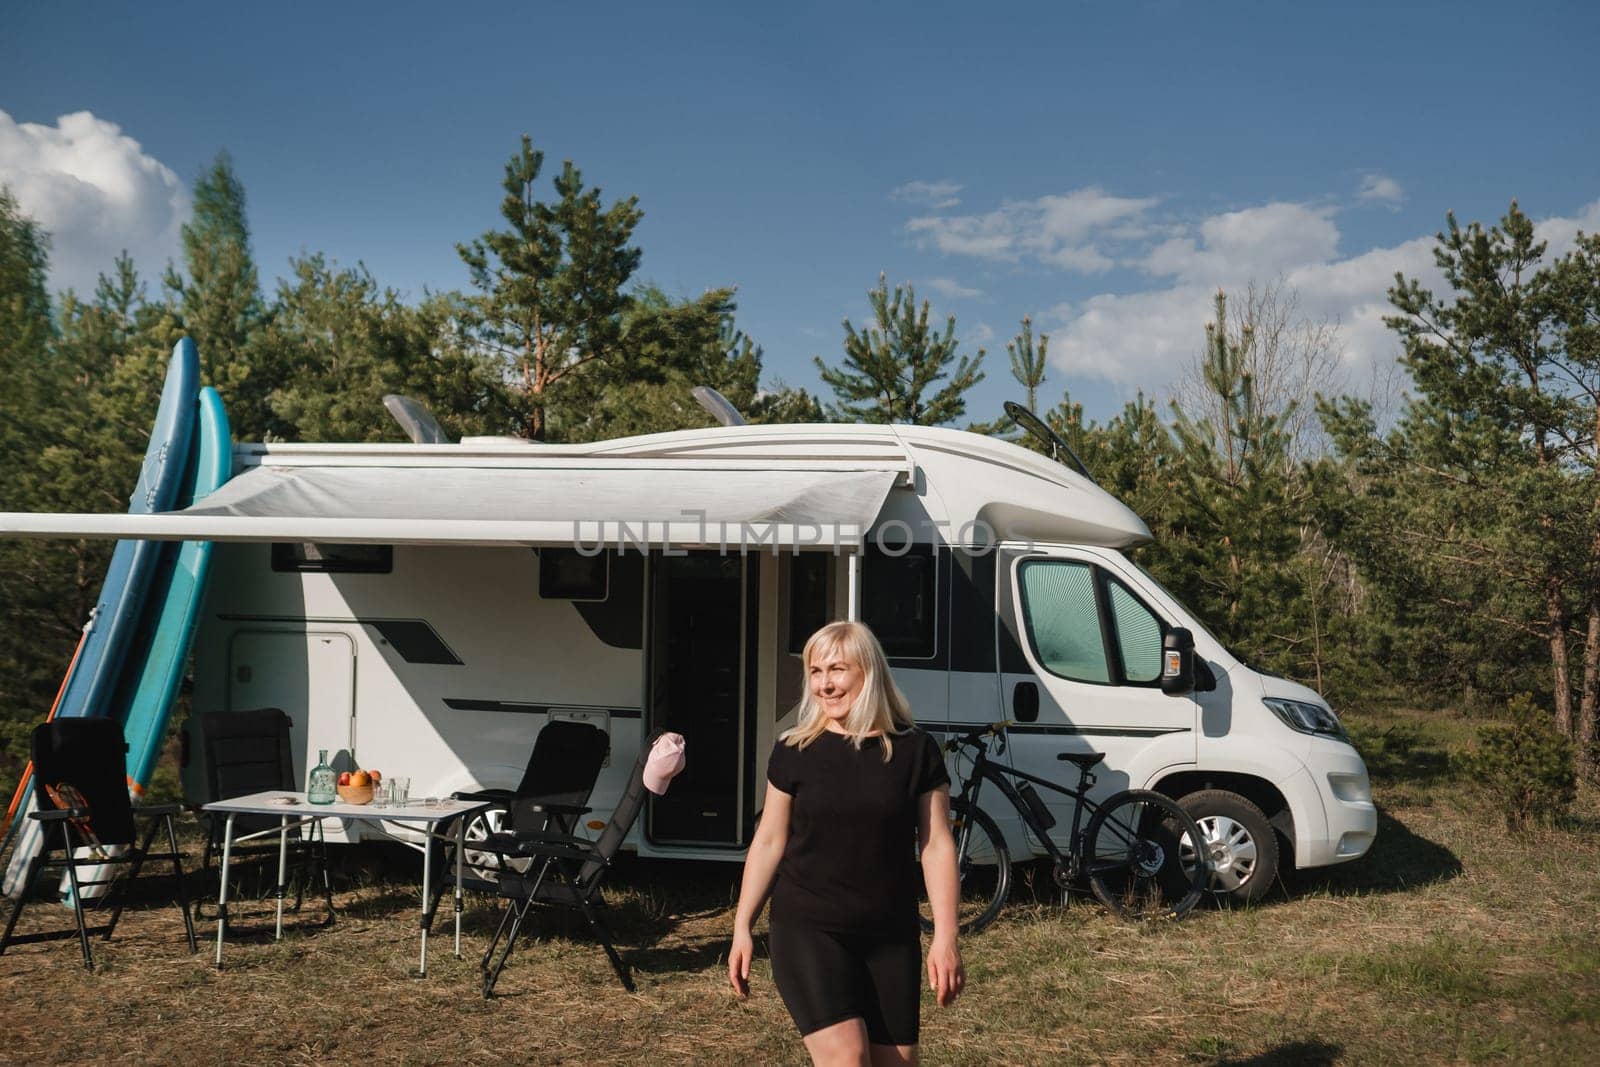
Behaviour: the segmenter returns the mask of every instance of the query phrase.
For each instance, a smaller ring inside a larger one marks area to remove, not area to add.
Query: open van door
[[[1075,786],[1077,771],[1057,758],[1061,752],[1105,753],[1091,796],[1098,801],[1124,788],[1143,787],[1162,769],[1195,763],[1197,707],[1192,695],[1168,695],[1162,690],[1163,636],[1172,627],[1140,595],[1093,554],[1062,548],[1000,550],[1001,684],[1007,716],[1019,724],[1012,731],[1012,761],[1017,769]],[[1073,798],[1040,791],[1057,820],[1056,832],[1069,833]]]
[[[755,745],[755,679],[760,557],[697,551],[653,554],[650,559],[646,731],[668,728],[685,736],[688,764],[666,795],[648,797],[646,831],[650,842],[658,846],[741,848],[753,829],[747,771]]]

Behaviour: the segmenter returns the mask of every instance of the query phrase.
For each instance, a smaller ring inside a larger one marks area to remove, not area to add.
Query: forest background
[[[1039,447],[998,412],[967,411],[966,393],[985,375],[1010,375],[1016,396],[1069,442],[1099,483],[1144,517],[1156,539],[1133,554],[1244,660],[1312,685],[1338,706],[1396,700],[1473,716],[1510,706],[1547,765],[1539,773],[1570,801],[1572,777],[1600,775],[1600,239],[1581,233],[1569,252],[1552,257],[1517,203],[1489,224],[1446,216],[1434,253],[1447,290],[1396,275],[1387,323],[1401,352],[1395,379],[1354,388],[1340,376],[1340,324],[1303,315],[1301,294],[1272,277],[1217,295],[1212,319],[1195,323],[1194,361],[1173,398],[1139,397],[1101,424],[1048,375],[1048,339],[1024,316],[1004,355],[962,349],[952,317],[938,323],[913,289],[880,275],[836,354],[816,361],[827,396],[763,379],[763,349],[740,329],[731,285],[682,300],[642,281],[634,232],[644,210],[634,197],[607,199],[569,162],[555,169],[526,137],[505,166],[499,227],[457,245],[472,287],[407,301],[360,266],[341,267],[316,252],[298,257],[273,292],[262,291],[252,253],[245,189],[224,153],[197,179],[181,260],[155,276],[125,255],[106,265],[93,294],[49,291],[49,236],[0,190],[0,511],[122,511],[135,480],[172,344],[186,334],[198,343],[205,381],[221,391],[238,440],[403,441],[380,398],[398,392],[427,404],[450,435],[509,433],[547,441],[583,441],[713,424],[689,394],[696,384],[717,388],[752,422],[865,421],[957,426]],[[12,777],[26,755],[26,732],[45,715],[103,578],[111,543],[1,540],[0,558],[0,772]]]

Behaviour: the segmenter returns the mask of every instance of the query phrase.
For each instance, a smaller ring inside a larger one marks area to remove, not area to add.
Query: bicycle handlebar
[[[944,746],[946,752],[954,754],[963,746],[987,748],[989,736],[1000,738],[1003,744],[1006,731],[1015,722],[1011,720],[1001,720],[972,731],[965,735],[946,742]]]

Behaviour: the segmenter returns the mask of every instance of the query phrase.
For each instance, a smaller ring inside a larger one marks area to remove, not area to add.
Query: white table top
[[[222,813],[352,818],[366,820],[386,820],[434,824],[488,807],[488,802],[467,800],[445,799],[436,805],[427,806],[419,799],[412,799],[402,806],[371,803],[360,805],[337,801],[331,804],[310,804],[304,793],[274,790],[203,804],[204,811]]]

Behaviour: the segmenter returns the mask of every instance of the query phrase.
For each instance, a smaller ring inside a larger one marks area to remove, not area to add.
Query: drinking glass
[[[403,806],[408,802],[410,781],[409,777],[395,776],[388,779],[389,789],[388,803],[394,806]]]

